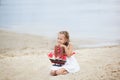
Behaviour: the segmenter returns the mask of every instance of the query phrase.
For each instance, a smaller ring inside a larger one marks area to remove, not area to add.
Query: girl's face
[[[58,44],[63,44],[67,41],[64,34],[58,34],[58,39],[57,40]]]

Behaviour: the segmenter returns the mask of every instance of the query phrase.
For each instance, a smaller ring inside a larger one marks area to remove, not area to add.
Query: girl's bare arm
[[[66,55],[69,57],[73,55],[72,52],[73,52],[73,48],[72,44],[70,44],[66,47],[65,45],[61,45],[65,48]]]

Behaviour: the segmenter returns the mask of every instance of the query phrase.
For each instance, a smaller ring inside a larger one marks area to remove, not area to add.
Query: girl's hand
[[[67,47],[65,45],[61,44],[60,46],[65,48],[66,50]]]
[[[66,48],[66,46],[62,44],[57,44],[54,46],[60,46]]]

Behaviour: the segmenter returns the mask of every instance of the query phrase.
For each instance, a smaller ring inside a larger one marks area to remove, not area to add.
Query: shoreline
[[[108,41],[109,40],[105,40],[93,39],[88,39],[90,38],[86,39],[82,39],[74,38],[70,40],[72,41],[72,42],[75,47],[75,49],[88,48],[96,48],[100,47],[115,46],[119,46],[120,44],[120,40],[114,40],[116,41],[112,40]],[[9,35],[10,34],[15,34],[16,38],[18,34],[19,35],[20,35],[24,37],[26,36],[26,37],[30,36],[33,37],[33,36],[37,38],[43,37],[47,39],[49,44],[54,42],[55,40],[55,38],[46,36],[33,34],[16,32],[8,29],[9,30],[5,29],[0,28],[0,33],[3,34],[3,35],[0,36],[3,36],[4,35],[4,32],[6,34],[7,33],[9,34],[8,35],[5,35],[4,37],[10,36]]]

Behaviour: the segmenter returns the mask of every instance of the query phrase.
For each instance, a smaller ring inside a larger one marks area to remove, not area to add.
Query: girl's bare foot
[[[68,71],[63,68],[56,71],[57,76],[58,75],[64,75],[68,73]]]
[[[50,73],[51,76],[57,76],[55,69],[54,71],[53,69]]]

